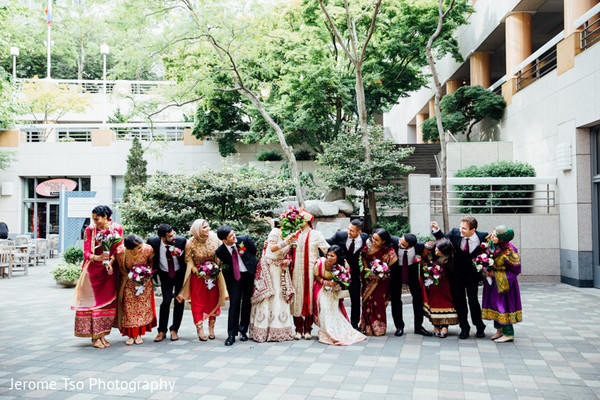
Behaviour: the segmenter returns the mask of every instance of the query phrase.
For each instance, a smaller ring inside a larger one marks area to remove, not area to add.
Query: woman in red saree
[[[178,301],[190,300],[193,319],[196,327],[199,340],[206,341],[207,337],[204,332],[203,327],[204,320],[208,319],[209,339],[215,339],[214,329],[216,318],[220,313],[220,307],[224,305],[228,294],[223,274],[219,273],[215,279],[198,276],[198,266],[207,261],[219,264],[221,263],[214,253],[221,244],[216,234],[210,230],[208,222],[203,219],[197,219],[192,225],[190,232],[192,239],[188,240],[185,250],[185,256],[187,267],[183,288],[177,297]]]
[[[386,308],[390,298],[389,289],[390,281],[389,276],[381,278],[371,273],[371,263],[377,259],[386,264],[390,267],[398,261],[397,255],[392,246],[392,242],[390,234],[384,229],[380,228],[375,230],[371,238],[367,243],[367,247],[362,256],[363,270],[362,279],[362,310],[360,324],[360,329],[368,336],[380,336],[385,334],[387,326],[386,312]]]
[[[99,205],[94,208],[92,212],[93,223],[86,228],[84,239],[84,261],[81,274],[74,292],[71,308],[76,311],[74,333],[78,337],[91,337],[93,346],[97,348],[103,348],[111,346],[104,336],[109,334],[115,322],[116,310],[116,276],[107,262],[122,241],[122,227],[111,220],[112,210],[107,206]],[[102,233],[113,233],[112,240],[119,243],[113,243],[109,250],[105,252],[99,240]]]
[[[153,287],[151,279],[154,253],[153,248],[149,245],[144,243],[139,236],[131,234],[124,239],[124,246],[120,246],[116,251],[113,262],[119,270],[120,284],[118,294],[117,325],[122,335],[128,337],[125,345],[143,344],[142,336],[157,325]],[[136,276],[143,276],[143,282],[136,281]]]

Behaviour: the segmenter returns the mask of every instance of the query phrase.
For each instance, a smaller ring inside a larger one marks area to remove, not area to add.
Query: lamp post
[[[17,47],[12,46],[11,48],[10,46],[10,55],[14,56],[13,57],[13,80],[16,81],[16,59],[19,55],[19,48]]]
[[[102,44],[100,47],[100,51],[103,56],[103,117],[102,124],[106,126],[107,114],[107,103],[106,105],[107,100],[106,93],[107,95],[106,82],[106,59],[107,55],[109,52],[109,46],[106,44]]]

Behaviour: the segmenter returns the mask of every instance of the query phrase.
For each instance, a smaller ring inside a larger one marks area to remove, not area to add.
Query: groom
[[[249,236],[243,234],[237,238],[231,226],[221,226],[217,231],[217,236],[223,243],[216,251],[216,256],[227,266],[223,266],[223,274],[229,294],[230,301],[228,317],[228,337],[225,342],[225,346],[231,346],[235,341],[235,336],[240,332],[240,341],[248,341],[247,333],[249,325],[251,308],[251,298],[254,286],[254,280],[255,272],[258,261],[256,257],[257,247]]]
[[[173,291],[175,291],[175,297],[181,290],[183,285],[186,272],[185,255],[185,248],[187,241],[184,237],[176,236],[175,232],[171,226],[167,224],[160,224],[157,229],[157,236],[148,238],[147,243],[154,249],[154,259],[153,264],[155,270],[160,279],[161,288],[163,299],[160,308],[158,333],[154,341],[159,342],[165,339],[168,325],[171,302],[174,298]],[[173,323],[169,329],[171,342],[179,339],[177,333],[180,326],[184,310],[184,303],[175,301],[173,308]]]

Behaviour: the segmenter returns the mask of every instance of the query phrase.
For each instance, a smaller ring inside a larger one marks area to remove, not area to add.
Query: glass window
[[[24,181],[24,197],[27,198],[32,199],[30,198],[35,198],[35,178],[25,178]]]
[[[81,178],[81,186],[76,190],[85,191],[90,191],[91,189],[91,178],[87,177],[88,178]]]
[[[23,219],[24,225],[24,230],[23,228],[24,233],[30,233],[33,231],[34,221],[34,203],[32,202],[25,202],[24,205]]]
[[[113,176],[113,202],[119,202],[122,200],[125,187],[124,178],[123,176]]]
[[[600,128],[595,129],[597,130],[593,134],[592,140],[595,140],[595,156],[594,175],[596,175],[600,174]]]

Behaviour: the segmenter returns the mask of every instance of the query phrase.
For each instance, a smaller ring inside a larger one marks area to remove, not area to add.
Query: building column
[[[458,80],[448,80],[446,83],[446,94],[451,94],[457,91],[462,85],[462,81]]]
[[[428,114],[421,113],[416,115],[416,142],[417,144],[422,143],[424,143],[423,138],[423,129],[422,129],[424,121],[428,118]]]
[[[428,103],[429,113],[429,118],[435,117],[436,113],[435,112],[435,97],[431,99],[430,99]]]
[[[512,75],[512,70],[516,67],[532,53],[531,48],[531,14],[527,13],[515,13],[507,16],[505,21],[506,37],[505,35],[506,58],[506,67],[507,81],[502,86],[502,94],[506,101],[507,105],[511,104],[512,97],[516,92],[516,77]]]
[[[564,0],[564,32],[565,38],[557,44],[557,75],[560,75],[574,67],[575,61],[575,56],[581,52],[579,32],[582,30],[582,27],[574,27],[573,24],[578,18],[589,10],[598,3],[598,0]]]
[[[473,53],[470,57],[470,76],[471,86],[481,85],[486,89],[490,87],[491,83],[490,53]]]

